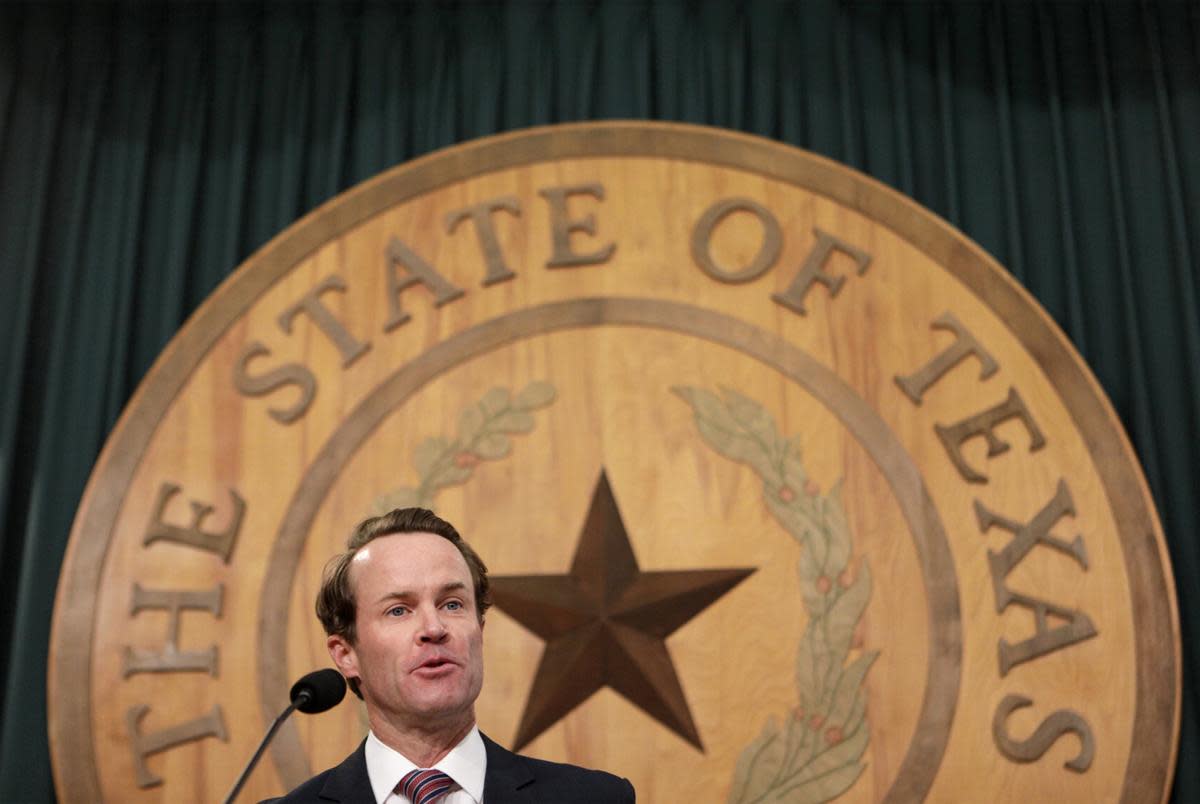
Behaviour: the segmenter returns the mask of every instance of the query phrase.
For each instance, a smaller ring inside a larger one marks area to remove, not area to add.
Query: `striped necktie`
[[[396,788],[398,792],[410,799],[413,804],[432,804],[442,798],[454,784],[453,780],[447,775],[436,769],[418,769],[410,772],[404,777]]]

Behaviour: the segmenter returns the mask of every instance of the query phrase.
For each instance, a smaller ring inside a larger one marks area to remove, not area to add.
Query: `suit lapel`
[[[359,746],[357,750],[331,771],[319,795],[323,799],[350,804],[361,802],[372,804],[375,800],[368,773],[365,757],[365,739]]]
[[[487,762],[484,791],[484,804],[515,804],[529,801],[528,793],[522,793],[522,789],[533,783],[534,777],[531,767],[523,758],[500,746],[481,733],[486,750]]]

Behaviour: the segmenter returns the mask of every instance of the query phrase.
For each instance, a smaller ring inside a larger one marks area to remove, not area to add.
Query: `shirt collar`
[[[482,801],[486,768],[486,750],[477,726],[473,726],[466,736],[444,757],[434,767],[450,776],[457,784],[477,802]],[[406,757],[383,743],[370,731],[364,748],[368,774],[376,804],[381,804],[406,774],[418,767]]]

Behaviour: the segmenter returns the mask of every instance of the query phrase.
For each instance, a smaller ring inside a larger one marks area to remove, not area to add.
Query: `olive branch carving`
[[[415,447],[411,461],[419,476],[419,483],[414,487],[402,487],[380,496],[375,502],[376,512],[381,513],[397,508],[417,506],[430,507],[436,494],[444,488],[465,483],[473,474],[480,461],[500,459],[508,455],[512,448],[511,435],[531,432],[536,424],[531,411],[548,406],[557,397],[554,386],[541,380],[530,383],[514,396],[508,388],[495,387],[486,392],[477,402],[465,408],[459,416],[457,437],[450,439],[443,436],[426,438]]]
[[[799,703],[780,720],[770,718],[757,738],[742,750],[728,800],[732,804],[761,804],[830,801],[855,783],[865,766],[860,760],[870,740],[863,683],[878,651],[862,652],[850,660],[853,633],[862,616],[871,595],[871,576],[864,558],[852,572],[852,540],[841,496],[841,482],[824,495],[804,469],[798,437],[781,436],[772,417],[760,404],[726,387],[719,395],[701,388],[676,387],[671,390],[691,406],[700,435],[717,453],[751,467],[762,481],[764,500],[770,513],[802,547],[797,571],[808,621],[798,647],[795,672]]]

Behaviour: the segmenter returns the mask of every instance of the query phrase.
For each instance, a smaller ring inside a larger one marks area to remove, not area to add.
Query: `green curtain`
[[[54,798],[46,733],[45,679],[49,624],[60,561],[87,475],[114,420],[159,351],[197,305],[255,248],[321,202],[380,171],[433,149],[498,131],[571,119],[642,118],[706,123],[765,135],[841,160],[899,189],[961,228],[1007,266],[1060,324],[1097,374],[1136,445],[1162,516],[1178,583],[1184,646],[1183,730],[1173,801],[1200,801],[1200,727],[1196,715],[1200,498],[1200,299],[1196,258],[1200,245],[1200,3],[1099,3],[593,2],[497,3],[6,3],[0,6],[0,802],[50,801]]]

